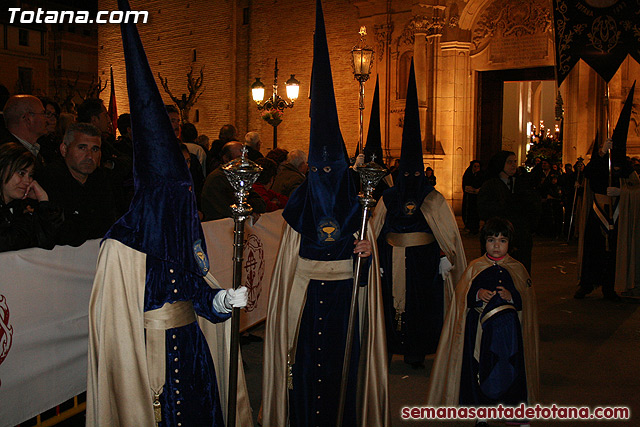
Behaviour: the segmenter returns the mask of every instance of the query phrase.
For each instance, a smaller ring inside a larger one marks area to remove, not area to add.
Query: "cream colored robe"
[[[619,205],[620,213],[618,223],[615,288],[620,292],[628,292],[635,296],[640,296],[640,178],[635,170],[627,179],[621,179],[621,191]]]
[[[263,427],[286,427],[288,420],[287,358],[290,342],[295,340],[294,336],[297,332],[306,298],[306,292],[300,297],[291,297],[298,258],[301,236],[285,223],[277,260],[272,277],[266,323],[266,332],[264,350],[263,397]],[[359,290],[359,307],[360,319],[361,355],[358,375],[357,408],[359,425],[363,427],[379,427],[391,425],[389,409],[388,380],[388,368],[383,310],[379,276],[377,248],[370,227],[367,237],[372,243],[372,261],[369,269],[368,286]]]
[[[109,426],[138,427],[155,426],[151,390],[147,369],[144,326],[144,300],[146,272],[146,255],[112,239],[106,239],[101,246],[89,307],[89,350],[87,396],[87,426]],[[204,319],[199,319],[202,326],[204,320],[208,325],[203,328],[215,364],[219,392],[225,418],[228,370],[228,342],[230,335],[223,332],[230,327],[230,321],[214,325]],[[238,424],[244,426],[253,426],[241,360],[239,365]],[[225,354],[222,360],[216,360]]]
[[[459,280],[467,266],[466,258],[457,223],[453,213],[445,198],[436,190],[432,190],[425,198],[420,208],[440,247],[451,263],[453,267],[444,280],[444,310],[445,316],[454,293],[454,286]],[[371,223],[377,240],[386,219],[387,208],[382,197],[376,206]]]
[[[635,170],[628,178],[620,178],[620,185],[621,193],[618,208],[619,210],[616,253],[615,289],[619,292],[628,292],[636,296],[640,296],[640,245],[640,178]],[[585,226],[593,204],[593,193],[589,186],[589,180],[585,179],[582,208],[579,213],[578,221],[579,236],[577,265],[578,283],[581,279],[584,248],[584,242]]]
[[[468,312],[467,303],[467,295],[472,282],[479,273],[495,263],[484,256],[471,262],[465,271],[455,290],[455,298],[452,299],[450,308],[446,317],[434,362],[432,367],[428,389],[427,406],[435,407],[446,406],[458,406],[463,354],[466,316]],[[538,336],[537,305],[533,288],[528,273],[522,264],[507,255],[496,263],[509,272],[522,299],[522,310],[518,314],[522,329],[528,398],[528,405],[537,403],[539,393]]]

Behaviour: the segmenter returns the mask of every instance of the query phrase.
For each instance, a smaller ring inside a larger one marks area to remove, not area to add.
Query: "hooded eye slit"
[[[324,172],[328,173],[331,172],[331,168],[330,166],[326,166],[323,168]]]

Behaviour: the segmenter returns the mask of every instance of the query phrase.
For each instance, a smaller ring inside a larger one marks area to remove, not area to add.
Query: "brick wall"
[[[259,130],[263,139],[263,152],[271,148],[273,128],[261,119],[260,114],[250,97],[250,86],[258,76],[266,87],[266,96],[270,96],[275,58],[279,61],[279,95],[286,95],[284,83],[293,73],[301,83],[300,96],[294,108],[285,110],[285,118],[278,128],[278,146],[290,149],[308,147],[309,127],[309,104],[308,95],[313,53],[313,34],[315,22],[315,0],[215,0],[175,0],[170,3],[158,0],[131,0],[132,9],[149,11],[149,23],[138,26],[152,71],[168,78],[170,87],[177,98],[186,91],[186,74],[192,64],[197,73],[204,65],[204,92],[191,112],[190,119],[194,121],[195,109],[199,110],[200,121],[195,123],[200,133],[204,133],[215,139],[221,126],[227,123],[235,124],[240,135],[250,130]],[[358,137],[358,84],[353,78],[350,63],[350,49],[357,43],[359,25],[356,7],[348,0],[324,1],[324,13],[339,116],[342,132],[350,154],[354,152]],[[119,25],[104,24],[99,27],[99,73],[104,80],[109,74],[109,66],[113,65],[119,113],[128,112],[128,105],[120,31]],[[99,0],[99,10],[113,9],[113,1]],[[243,10],[249,6],[248,23],[243,25]],[[167,104],[171,100],[160,86],[161,93]],[[197,50],[197,60],[192,62],[193,49]],[[101,95],[108,102],[108,90]]]

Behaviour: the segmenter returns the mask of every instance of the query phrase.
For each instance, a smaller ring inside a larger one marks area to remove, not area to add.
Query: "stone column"
[[[438,76],[438,91],[436,102],[435,140],[442,151],[445,155],[439,165],[437,189],[448,199],[452,201],[453,210],[459,213],[463,196],[461,182],[464,171],[474,156],[473,129],[473,85],[470,68],[470,56],[471,42],[449,41],[440,43],[440,52],[438,66],[436,72]]]

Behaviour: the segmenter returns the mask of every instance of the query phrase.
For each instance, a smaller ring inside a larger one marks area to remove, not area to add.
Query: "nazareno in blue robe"
[[[293,368],[293,390],[289,391],[290,426],[335,426],[339,395],[352,289],[353,279],[329,281],[311,280],[307,289],[307,296],[300,323],[296,349],[296,359]],[[354,236],[347,236],[330,245],[319,243],[302,235],[299,253],[302,258],[320,261],[333,261],[353,258]],[[350,361],[349,377],[343,422],[346,427],[356,425],[356,392],[360,347],[359,329],[356,328]],[[366,280],[367,273],[364,267],[362,275]]]
[[[377,242],[381,267],[383,271],[381,276],[388,350],[390,354],[402,354],[406,363],[421,363],[427,354],[435,353],[443,324],[444,308],[444,290],[443,279],[439,273],[440,249],[437,241],[421,246],[407,247],[405,251],[406,281],[406,298],[405,311],[400,318],[401,326],[397,321],[393,298],[392,246],[388,244],[386,239],[387,233],[401,233],[424,232],[433,234],[417,203],[421,203],[433,187],[429,187],[427,191],[421,195],[422,200],[412,202],[416,205],[409,215],[406,209],[401,209],[402,205],[395,200],[399,195],[391,189],[384,192],[383,197],[387,210],[385,222]]]
[[[207,426],[224,426],[219,397],[214,364],[205,338],[197,323],[197,321],[183,327],[168,329],[165,333],[166,363],[166,380],[160,399],[162,410],[162,421],[159,426]],[[220,314],[212,308],[213,296],[221,290],[211,288],[198,276],[175,265],[147,254],[146,265],[146,284],[144,300],[144,311],[161,308],[165,303],[185,300],[192,301],[195,313],[215,323],[229,319],[230,314]]]
[[[522,330],[517,312],[522,310],[522,302],[520,294],[516,289],[511,276],[505,268],[495,264],[477,275],[473,281],[467,294],[467,305],[469,309],[466,318],[463,357],[460,383],[459,404],[465,406],[491,406],[499,403],[510,406],[516,406],[522,403],[527,403],[527,387],[523,348]],[[480,288],[495,291],[497,286],[502,286],[512,294],[512,304],[505,301],[497,294],[487,303],[481,315],[476,308],[482,308],[483,302],[475,299]],[[479,360],[475,359],[477,325],[484,319],[479,351]],[[510,305],[509,309],[502,310],[490,317],[486,315],[494,309],[506,305]]]

